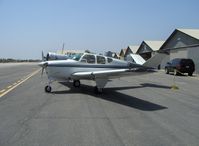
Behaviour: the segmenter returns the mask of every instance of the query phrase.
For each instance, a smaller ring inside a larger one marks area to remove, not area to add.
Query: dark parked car
[[[165,73],[169,74],[170,72],[174,72],[175,75],[177,75],[181,73],[188,73],[189,76],[193,76],[192,75],[195,70],[195,66],[194,63],[192,59],[179,58],[175,58],[177,59],[174,59],[169,62],[168,61],[165,67]]]

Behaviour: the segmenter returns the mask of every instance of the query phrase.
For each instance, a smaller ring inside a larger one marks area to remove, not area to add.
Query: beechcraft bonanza
[[[44,61],[43,61],[38,65],[42,67],[42,75],[45,69],[49,81],[47,86],[45,86],[45,92],[51,92],[51,84],[55,81],[62,82],[73,81],[73,86],[76,87],[80,87],[80,80],[93,80],[96,82],[95,91],[97,93],[101,93],[103,89],[107,83],[109,79],[119,78],[124,76],[128,76],[145,74],[155,72],[154,68],[144,66],[144,63],[143,65],[135,64],[137,63],[128,62],[100,55],[93,54],[87,53],[82,53],[84,54],[79,54],[73,57],[73,59],[62,60]],[[42,55],[42,61],[44,57]]]

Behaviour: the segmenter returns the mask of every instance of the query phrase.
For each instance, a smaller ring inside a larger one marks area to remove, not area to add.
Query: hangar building
[[[163,45],[164,41],[143,41],[137,51],[136,54],[138,54],[144,58],[146,60],[147,60],[154,56],[156,51],[158,51],[162,45]]]
[[[136,54],[137,50],[138,50],[139,46],[128,46],[124,55],[124,60],[132,62],[139,64],[141,64],[141,65],[145,63],[145,60],[138,54]]]
[[[124,55],[124,61],[126,57],[131,54],[136,54],[137,50],[138,50],[139,46],[128,46]]]
[[[161,62],[161,68],[164,68],[167,62],[175,58],[189,58],[193,60],[195,64],[196,72],[197,73],[199,73],[199,29],[175,29],[174,31],[165,42],[160,49],[160,51],[167,51],[170,55]]]
[[[124,60],[124,56],[126,51],[126,49],[121,49],[121,50],[119,54],[120,59],[123,60]]]

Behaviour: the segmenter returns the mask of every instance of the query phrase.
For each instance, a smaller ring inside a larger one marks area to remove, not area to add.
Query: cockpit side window
[[[83,56],[81,60],[81,62],[86,62],[87,63],[94,64],[95,62],[95,56],[93,55],[89,55],[87,54]]]
[[[114,59],[108,58],[107,59],[108,63],[111,63],[113,60]]]
[[[82,54],[80,52],[79,54],[71,55],[70,57],[74,60],[79,61],[80,57],[81,59]]]
[[[97,63],[100,64],[105,64],[106,62],[106,61],[105,57],[101,56],[97,56]]]

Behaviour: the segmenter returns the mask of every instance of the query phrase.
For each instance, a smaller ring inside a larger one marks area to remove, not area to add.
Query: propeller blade
[[[42,50],[42,63],[44,60],[44,54]]]
[[[43,76],[44,68],[45,67],[42,67],[42,71],[41,76]]]
[[[48,64],[48,62],[41,62],[38,64],[41,68],[42,66],[42,70],[41,75],[42,76],[44,71],[46,68]]]

